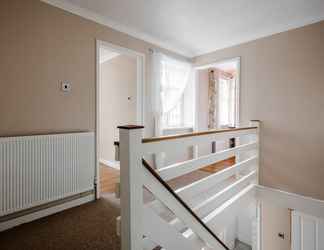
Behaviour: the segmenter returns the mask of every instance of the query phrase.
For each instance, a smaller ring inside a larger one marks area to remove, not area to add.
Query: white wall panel
[[[319,218],[307,215],[306,214],[294,211],[292,214],[292,250],[324,250],[324,220]]]

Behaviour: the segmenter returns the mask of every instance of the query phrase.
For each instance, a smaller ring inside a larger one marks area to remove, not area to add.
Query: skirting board
[[[5,221],[0,223],[0,232],[1,232],[20,225],[26,223],[45,217],[62,211],[67,209],[81,205],[95,200],[95,194],[93,193],[86,196],[74,200],[68,201],[64,203],[35,212],[19,217]]]
[[[119,161],[112,161],[101,159],[100,158],[99,162],[106,166],[119,170],[120,170],[120,166]]]

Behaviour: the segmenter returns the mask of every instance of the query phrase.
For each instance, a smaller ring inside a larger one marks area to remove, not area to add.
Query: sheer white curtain
[[[158,136],[162,135],[162,125],[161,123],[163,111],[162,104],[161,94],[162,86],[161,81],[162,83],[162,73],[163,75],[161,64],[162,54],[158,52],[153,52],[152,55],[152,91],[153,89],[152,98],[152,106],[154,122],[154,136]]]
[[[192,79],[193,72],[193,68],[191,64],[186,62],[174,59],[159,52],[155,52],[152,54],[153,74],[152,78],[154,87],[153,94],[153,109],[155,125],[155,135],[158,136],[162,134],[163,124],[162,119],[163,115],[169,112],[174,108],[175,108],[183,96],[185,90],[188,84]]]
[[[175,108],[183,96],[185,89],[192,77],[193,72],[193,68],[191,64],[187,62],[178,60],[156,51],[152,52],[152,76],[153,96],[152,100],[153,108],[155,136],[161,136],[163,133],[163,128],[166,126],[163,123],[163,116]],[[156,157],[156,163],[157,167],[162,166],[163,164],[163,156],[162,154]]]
[[[192,68],[189,63],[179,61],[166,56],[162,56],[161,61],[162,72],[161,87],[161,93],[162,107],[163,113],[167,113],[175,107],[183,95],[185,89],[189,81]]]
[[[227,77],[221,76],[219,79],[219,103],[218,108],[219,106],[218,115],[218,123],[219,127],[232,127],[236,125],[235,117],[236,107],[235,91],[236,89],[236,81],[235,77]]]

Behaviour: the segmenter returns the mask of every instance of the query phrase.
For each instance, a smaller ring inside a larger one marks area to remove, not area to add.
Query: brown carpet
[[[120,243],[119,238],[116,234],[116,218],[119,214],[120,209],[118,202],[113,195],[104,195],[100,200],[67,210],[54,215],[49,216],[33,222],[25,224],[4,232],[0,233],[0,250],[59,250],[63,249],[74,250],[90,249],[99,250],[103,249],[108,250],[120,250]]]

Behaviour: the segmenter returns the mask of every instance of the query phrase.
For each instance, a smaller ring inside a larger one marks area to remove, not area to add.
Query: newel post
[[[257,180],[257,184],[259,184],[260,174],[260,125],[261,121],[259,120],[251,120],[250,122],[250,126],[253,127],[257,127],[256,140],[257,144],[256,153],[258,158],[257,161],[257,175],[258,173]]]
[[[120,152],[120,188],[121,195],[120,199],[121,205],[121,250],[142,250],[142,241],[143,235],[142,224],[143,196],[142,167],[142,155],[141,148],[142,150],[143,126],[126,125],[128,126],[119,126]]]
[[[256,206],[255,217],[253,221],[254,227],[256,227],[256,232],[255,241],[253,241],[253,245],[252,248],[256,250],[261,250],[261,245],[262,247],[261,240],[261,229],[262,221],[261,223],[262,209],[262,203],[261,201],[257,201]],[[260,174],[260,129],[261,121],[259,120],[251,120],[250,122],[250,126],[253,127],[257,127],[257,131],[256,133],[255,140],[257,144],[256,153],[257,157],[257,175],[256,184],[259,184]]]

